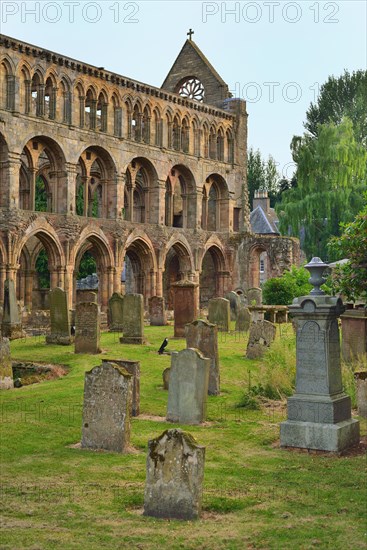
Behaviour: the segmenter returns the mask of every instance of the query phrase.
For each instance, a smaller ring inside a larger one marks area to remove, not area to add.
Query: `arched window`
[[[150,111],[148,106],[146,106],[143,113],[142,120],[142,141],[145,143],[149,144],[150,142],[150,135],[151,131],[150,124],[151,117],[150,115]]]
[[[84,128],[85,122],[85,95],[84,90],[81,84],[78,84],[75,90],[75,112],[76,122],[79,126],[80,128]],[[88,115],[89,117],[89,112]]]
[[[132,115],[131,126],[131,138],[136,141],[141,141],[142,118],[141,112],[138,104],[136,104],[133,111]]]
[[[172,130],[172,148],[176,150],[180,150],[181,148],[181,130],[179,120],[177,116],[175,116],[173,121]]]
[[[196,121],[194,121],[193,124],[194,144],[194,155],[200,158],[201,154],[201,134],[200,129]]]
[[[122,110],[120,106],[118,97],[117,97],[115,93],[112,97],[113,113],[113,120],[114,134],[117,138],[122,136]]]
[[[230,131],[227,131],[226,135],[227,145],[227,159],[228,163],[234,163],[234,142],[232,134]]]
[[[31,84],[31,103],[32,107],[31,110],[33,115],[40,117],[44,115],[44,95],[43,91],[44,87],[39,74],[35,73],[32,79]]]
[[[9,63],[4,60],[1,64],[0,70],[1,70],[0,78],[1,82],[1,96],[2,108],[13,111],[15,108],[15,77],[11,73],[11,69]]]
[[[54,120],[56,116],[56,86],[52,79],[49,76],[46,81],[44,97],[44,113],[45,117]]]
[[[99,95],[96,107],[96,129],[102,132],[107,132],[107,125],[108,107],[107,100],[104,94],[101,92]]]
[[[224,141],[223,132],[220,128],[217,135],[216,144],[216,156],[218,160],[223,161],[224,159]]]
[[[189,130],[189,126],[188,122],[185,118],[182,123],[181,138],[181,143],[182,151],[186,153],[189,153],[190,141]]]
[[[90,88],[87,92],[85,99],[84,116],[84,123],[85,127],[94,130],[96,127],[96,109],[97,103],[93,92]]]
[[[60,86],[61,91],[62,107],[62,111],[61,115],[63,123],[71,125],[72,121],[72,95],[70,91],[69,86],[65,80],[62,80]]]
[[[20,73],[20,88],[19,92],[20,102],[19,108],[20,112],[25,114],[29,114],[31,109],[31,83],[29,71],[24,66]]]
[[[213,126],[210,130],[209,141],[209,156],[212,160],[217,158],[217,137],[216,132],[214,127]]]
[[[204,157],[207,158],[209,157],[209,131],[207,126],[205,125],[204,124],[203,131],[203,135],[204,149],[203,154],[204,152]]]
[[[168,178],[166,182],[165,189],[165,225],[170,227],[171,225],[172,227],[172,187],[169,178]]]
[[[163,130],[163,122],[158,111],[156,109],[154,112],[154,130],[155,136],[154,141],[155,145],[160,147],[162,146]]]

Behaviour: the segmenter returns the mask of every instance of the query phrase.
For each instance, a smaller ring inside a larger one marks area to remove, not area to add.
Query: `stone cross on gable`
[[[192,40],[192,36],[194,33],[194,31],[190,28],[188,33],[187,34],[189,37],[190,42]]]

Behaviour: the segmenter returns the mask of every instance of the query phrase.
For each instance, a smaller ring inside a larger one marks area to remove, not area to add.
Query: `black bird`
[[[75,325],[72,325],[71,328],[71,336],[75,336]]]
[[[160,347],[158,351],[159,354],[163,354],[164,352],[164,350],[168,344],[168,340],[169,339],[165,338]]]

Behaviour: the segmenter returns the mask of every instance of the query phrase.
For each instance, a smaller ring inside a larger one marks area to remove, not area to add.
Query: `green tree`
[[[48,209],[47,191],[45,183],[42,177],[38,176],[37,175],[35,185],[35,211],[42,212],[46,212]]]
[[[330,76],[326,82],[321,86],[318,98],[316,102],[311,104],[306,114],[306,122],[303,124],[310,134],[315,137],[319,137],[319,130],[320,126],[328,123],[340,124],[346,115],[352,121],[355,138],[357,142],[362,144],[367,148],[367,71],[359,70],[350,74],[346,69],[343,75],[338,77]]]
[[[301,244],[308,258],[316,255],[329,260],[333,259],[333,252],[328,250],[326,245],[331,235],[340,235],[340,222],[350,222],[363,205],[363,192],[366,188],[366,173],[367,153],[363,146],[356,141],[351,120],[346,118],[338,125],[331,123],[320,126],[317,138],[307,135],[300,137],[294,137],[291,145],[293,158],[297,165],[297,186],[283,192],[281,201],[277,209],[280,221],[280,231],[284,234],[301,235]]]
[[[299,296],[308,295],[313,286],[308,282],[310,275],[308,271],[303,267],[297,268],[296,266],[292,266],[290,270],[284,272],[282,276],[280,277],[268,279],[263,286],[263,300],[265,304],[272,305],[287,305],[292,303],[293,299]]]
[[[247,178],[249,197],[249,205],[251,210],[252,208],[254,195],[256,190],[267,191],[271,201],[272,207],[278,194],[278,189],[279,175],[276,167],[276,163],[272,156],[269,156],[267,162],[262,158],[259,150],[254,151],[252,147],[249,149],[247,163]]]
[[[337,266],[332,277],[332,283],[334,292],[342,293],[349,299],[353,301],[359,298],[363,298],[367,304],[367,192],[365,195],[365,205],[354,221],[350,223],[341,225],[342,232],[340,236],[332,238],[328,245],[336,259],[348,258],[348,263]]]
[[[50,288],[50,273],[48,267],[48,257],[46,252],[43,248],[39,253],[35,264],[35,268],[38,276],[39,286],[40,289],[45,289]]]
[[[77,277],[78,280],[82,279],[88,276],[89,275],[91,275],[97,271],[97,267],[95,259],[93,255],[88,251],[86,251],[83,256],[80,262],[79,271]]]

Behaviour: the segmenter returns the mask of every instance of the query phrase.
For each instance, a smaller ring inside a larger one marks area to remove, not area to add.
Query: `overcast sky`
[[[334,1],[281,1],[209,2],[179,0],[175,1],[120,1],[58,0],[30,1],[2,0],[0,5],[2,33],[149,84],[160,86],[184,43],[189,28],[194,29],[193,39],[229,86],[234,96],[246,99],[249,116],[249,145],[259,149],[266,158],[270,153],[279,164],[279,171],[290,177],[293,171],[289,146],[292,136],[302,133],[306,110],[317,95],[318,87],[331,75],[339,76],[345,70],[366,69],[367,43],[366,35],[367,21],[366,2],[362,0]]]

